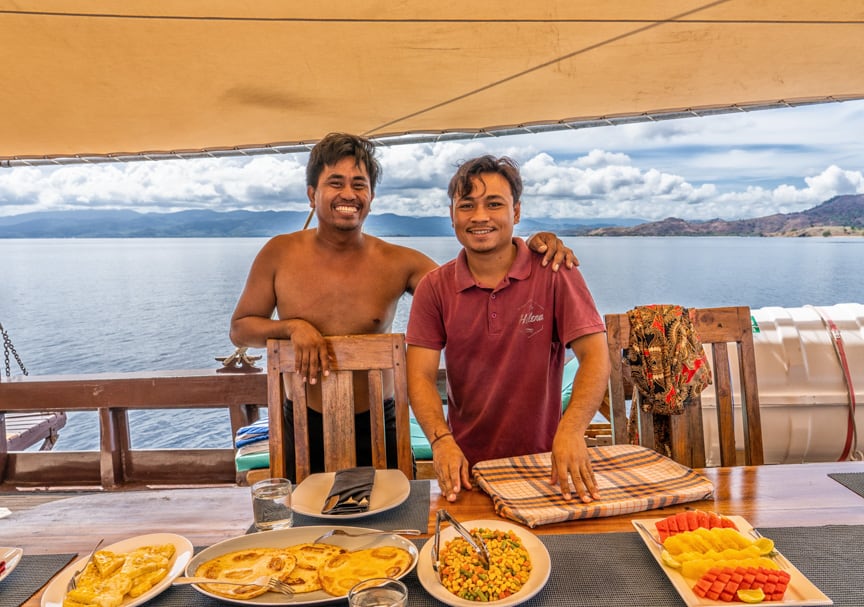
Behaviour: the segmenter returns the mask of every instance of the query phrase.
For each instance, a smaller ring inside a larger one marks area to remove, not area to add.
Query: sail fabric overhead
[[[0,90],[0,162],[80,161],[143,156],[252,153],[262,148],[278,151],[305,148],[333,130],[361,133],[381,141],[465,136],[565,128],[819,102],[864,98],[864,2],[857,0],[790,1],[786,0],[652,1],[598,0],[440,0],[287,2],[283,0],[0,0],[0,51],[4,58]]]

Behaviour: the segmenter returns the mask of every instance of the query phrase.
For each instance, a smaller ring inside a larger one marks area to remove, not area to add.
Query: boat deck
[[[101,493],[103,492],[98,490],[66,491],[25,490],[23,491],[0,491],[0,507],[9,509],[12,513],[26,511],[44,504],[73,497],[78,497],[91,494]]]

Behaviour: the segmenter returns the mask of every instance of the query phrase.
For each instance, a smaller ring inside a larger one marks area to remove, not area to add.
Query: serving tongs
[[[481,537],[473,535],[446,510],[439,510],[436,516],[436,520],[434,542],[432,548],[432,565],[440,580],[441,578],[440,563],[439,559],[440,549],[440,534],[442,521],[446,520],[465,540],[477,554],[484,566],[488,569],[489,565],[489,553],[484,541]]]

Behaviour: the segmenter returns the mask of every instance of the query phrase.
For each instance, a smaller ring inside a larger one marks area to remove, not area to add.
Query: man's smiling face
[[[450,211],[457,239],[469,251],[480,253],[488,253],[503,250],[511,246],[514,228],[520,217],[520,204],[514,200],[510,185],[504,177],[496,173],[483,173],[471,178],[472,191],[459,193],[453,201]]]
[[[354,156],[346,156],[333,165],[325,165],[315,188],[309,187],[308,192],[310,204],[315,210],[319,225],[329,225],[340,230],[352,230],[361,228],[370,210],[373,196],[369,177],[365,166],[357,164]]]

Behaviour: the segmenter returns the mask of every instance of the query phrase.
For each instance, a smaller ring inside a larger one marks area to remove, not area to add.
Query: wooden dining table
[[[248,487],[231,487],[126,491],[100,494],[98,509],[88,499],[74,498],[43,504],[16,523],[15,517],[0,520],[0,544],[23,547],[25,554],[44,554],[87,553],[99,538],[105,538],[106,544],[136,535],[158,532],[175,533],[185,536],[196,546],[205,546],[246,533],[251,520],[251,504]],[[864,473],[864,462],[838,462],[699,469],[715,485],[714,498],[655,510],[650,514],[640,513],[543,525],[531,530],[536,534],[561,534],[633,532],[632,519],[667,515],[693,507],[744,517],[753,527],[808,527],[828,525],[864,525],[864,498],[827,475],[840,472]],[[433,534],[436,512],[444,507],[460,521],[496,519],[491,499],[479,490],[465,491],[452,504],[443,497],[434,481],[414,481],[431,483],[429,517],[425,535]],[[23,605],[30,606],[40,605],[41,590]],[[153,507],[154,500],[165,507]]]

